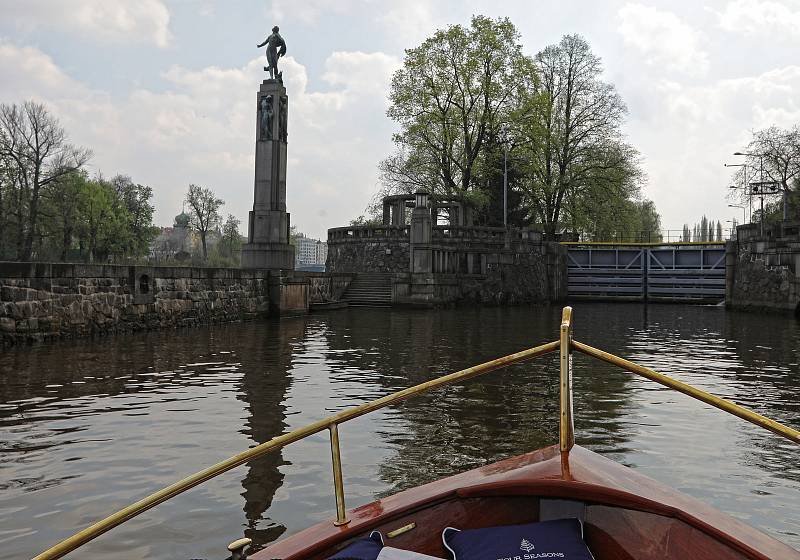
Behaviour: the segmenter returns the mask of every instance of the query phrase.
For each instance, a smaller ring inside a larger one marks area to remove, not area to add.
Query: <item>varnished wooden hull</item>
[[[707,505],[583,448],[576,446],[566,455],[553,446],[496,463],[408,490],[351,510],[348,525],[337,528],[331,521],[321,523],[281,540],[250,556],[253,560],[288,559],[324,559],[353,540],[377,528],[385,534],[415,522],[416,527],[386,541],[388,545],[444,558],[448,557],[440,539],[443,527],[474,528],[530,522],[542,519],[552,504],[583,502],[584,538],[597,560],[616,559],[759,559],[800,560],[800,552]]]

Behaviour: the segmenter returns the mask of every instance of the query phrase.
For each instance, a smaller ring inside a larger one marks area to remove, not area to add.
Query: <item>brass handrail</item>
[[[560,337],[559,341],[560,355],[560,400],[559,445],[562,452],[569,451],[574,445],[574,431],[572,385],[572,358],[571,354],[572,328],[572,307],[564,307],[562,314],[562,321],[560,327]]]
[[[800,443],[800,431],[788,427],[734,403],[657,372],[651,369],[577,341],[573,341],[571,345],[575,350],[644,377],[741,418],[784,437],[796,443]]]
[[[572,308],[564,307],[558,340],[471,367],[428,381],[338,413],[270,440],[183,479],[113,514],[68,538],[38,555],[32,560],[49,560],[59,558],[115,527],[153,507],[191,488],[247,462],[326,429],[330,431],[330,437],[337,515],[335,525],[344,525],[349,522],[346,516],[338,428],[339,424],[417,395],[552,352],[560,349],[560,420],[559,443],[562,451],[568,451],[574,446],[574,434],[572,400],[572,349],[647,378],[732,414],[800,444],[800,432],[726,400],[627,360],[576,341],[572,339]]]
[[[330,430],[337,509],[337,524],[346,524],[345,509],[337,425],[403,400],[453,383],[469,379],[488,372],[525,361],[541,355],[556,351],[559,347],[558,340],[474,366],[417,385],[343,411],[270,440],[187,477],[128,506],[64,540],[35,557],[34,560],[49,560],[60,558],[104,533],[155,506],[178,495],[191,488],[247,462],[326,429]]]

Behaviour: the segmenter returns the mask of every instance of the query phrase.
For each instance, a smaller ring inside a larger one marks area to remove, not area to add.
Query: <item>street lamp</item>
[[[725,163],[724,166],[727,167],[741,167],[743,172],[743,178],[742,187],[748,195],[750,215],[750,221],[752,221],[752,194],[749,192],[747,180],[747,164],[729,164]],[[738,187],[731,186],[732,189]],[[744,221],[747,222],[746,216]]]
[[[743,223],[746,223],[746,207],[742,205],[738,205],[728,204],[728,207],[737,208],[739,208],[743,210]]]
[[[763,240],[764,234],[764,206],[763,185],[764,181],[763,172],[763,154],[745,153],[737,151],[732,155],[739,156],[747,156],[758,157],[760,162],[760,180],[761,186],[759,190],[760,200],[760,236]]]

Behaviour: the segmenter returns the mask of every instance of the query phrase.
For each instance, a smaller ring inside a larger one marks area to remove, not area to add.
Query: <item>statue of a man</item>
[[[278,72],[278,59],[286,54],[286,46],[285,42],[279,33],[279,26],[272,27],[272,34],[268,36],[263,43],[257,45],[258,49],[267,44],[266,54],[268,66],[263,69],[269,72],[271,79],[276,79],[282,83],[282,73]]]

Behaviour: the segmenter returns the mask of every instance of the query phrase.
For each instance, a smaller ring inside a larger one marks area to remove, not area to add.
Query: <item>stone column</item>
[[[424,192],[415,192],[416,203],[412,213],[410,231],[410,269],[412,273],[428,273],[432,272],[432,251],[430,246],[432,237],[432,226],[431,213],[428,207],[428,193]]]
[[[281,270],[294,270],[294,249],[289,242],[290,217],[286,210],[286,180],[288,121],[288,97],[282,83],[271,79],[262,81],[256,100],[256,139],[255,162],[254,199],[253,209],[249,215],[248,242],[242,247],[242,267]]]

